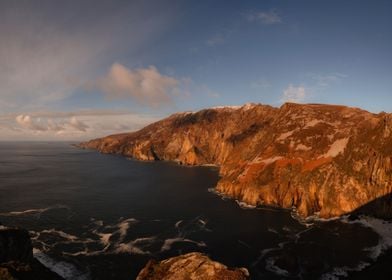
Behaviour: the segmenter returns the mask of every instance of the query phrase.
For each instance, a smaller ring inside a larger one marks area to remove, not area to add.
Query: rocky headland
[[[140,272],[136,280],[175,280],[179,279],[200,280],[245,280],[249,279],[249,274],[246,268],[237,268],[231,269],[220,263],[213,261],[205,255],[196,252],[194,253],[190,253],[171,258],[158,262],[153,260],[149,261],[145,267]]]
[[[392,115],[385,113],[374,114],[360,109],[334,105],[286,103],[279,108],[258,104],[248,104],[237,107],[217,107],[194,112],[177,113],[135,132],[113,135],[80,144],[80,147],[95,149],[103,153],[119,154],[141,160],[166,160],[188,165],[198,165],[211,164],[219,166],[221,178],[216,187],[217,191],[252,205],[269,205],[286,208],[295,208],[301,217],[317,215],[323,218],[328,218],[352,212],[383,197],[374,210],[377,215],[385,217],[392,213]]]

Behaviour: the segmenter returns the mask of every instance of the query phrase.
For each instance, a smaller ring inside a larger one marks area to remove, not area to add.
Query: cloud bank
[[[159,107],[163,105],[167,105],[172,103],[172,99],[174,94],[179,92],[180,81],[172,77],[166,76],[162,74],[153,66],[132,70],[118,63],[114,63],[105,77],[98,80],[97,87],[106,94],[109,98],[131,98],[140,104],[152,107]]]
[[[0,141],[20,139],[23,140],[38,140],[42,139],[63,141],[68,140],[86,140],[94,138],[101,137],[111,134],[134,131],[143,127],[161,118],[162,116],[145,115],[122,111],[96,110],[84,110],[86,111],[64,112],[35,112],[23,114],[6,114],[0,115]]]
[[[40,117],[34,118],[29,115],[18,115],[15,120],[20,127],[31,130],[36,132],[51,131],[58,132],[62,132],[66,130],[72,130],[84,132],[90,127],[79,120],[74,116],[67,121],[63,120],[57,122],[52,119],[45,119]]]

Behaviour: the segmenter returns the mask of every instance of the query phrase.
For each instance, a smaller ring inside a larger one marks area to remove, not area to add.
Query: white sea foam
[[[245,203],[245,202],[237,200],[234,201],[241,207],[239,208],[246,209],[255,209],[257,206]]]
[[[266,264],[265,268],[269,271],[273,272],[273,273],[278,275],[281,276],[285,276],[285,277],[289,276],[289,275],[288,271],[283,269],[279,267],[274,265],[275,261],[275,259],[273,258],[267,258],[266,263]]]
[[[142,248],[156,241],[156,237],[154,236],[151,237],[144,237],[138,238],[128,243],[121,243],[116,245],[116,249],[114,251],[117,253],[123,253],[138,254],[142,255],[151,254],[151,252],[147,250],[143,250]]]
[[[59,262],[57,262],[53,259],[39,250],[34,248],[33,250],[33,254],[36,259],[46,267],[52,271],[56,273],[62,277],[67,280],[85,280],[90,279],[89,275],[86,273],[81,272],[73,265],[69,263],[63,261]]]
[[[161,248],[161,252],[170,250],[171,249],[173,244],[178,243],[184,243],[182,242],[188,243],[192,243],[200,247],[206,247],[206,245],[203,241],[199,242],[192,240],[180,237],[176,237],[174,238],[170,238],[165,240],[164,243]]]
[[[98,235],[100,239],[100,243],[104,245],[105,246],[105,250],[110,244],[110,239],[112,235],[112,233],[97,233],[97,235]]]
[[[45,208],[29,209],[21,211],[15,211],[0,213],[0,216],[6,216],[10,217],[24,215],[38,215],[50,210],[55,209],[69,209],[67,206],[63,205],[56,205],[49,207]]]
[[[182,220],[180,220],[175,223],[175,228],[179,228],[180,224],[184,221]]]
[[[272,228],[268,228],[268,231],[276,234],[279,234],[277,230]]]
[[[119,230],[118,231],[120,234],[121,238],[124,238],[126,235],[129,228],[131,224],[134,224],[138,222],[137,220],[133,218],[129,218],[129,219],[124,220],[120,222],[117,226]]]
[[[346,267],[348,266],[341,267],[337,267],[335,268],[330,272],[323,274],[320,278],[320,280],[338,280],[342,278],[340,277],[348,277],[348,273],[350,272],[357,271],[361,271],[368,266],[369,266],[369,263],[364,262],[360,262],[357,266],[353,267]]]
[[[392,247],[392,223],[390,222],[379,219],[372,217],[366,216],[362,216],[356,220],[350,221],[347,216],[342,218],[342,222],[354,224],[360,224],[366,227],[370,228],[379,235],[379,242],[376,246],[365,249],[369,252],[371,259],[375,260],[386,250]]]
[[[53,228],[48,230],[43,230],[39,233],[41,234],[44,233],[51,234],[55,234],[69,241],[75,241],[80,239],[76,236],[71,234],[69,234],[63,231],[54,229]]]

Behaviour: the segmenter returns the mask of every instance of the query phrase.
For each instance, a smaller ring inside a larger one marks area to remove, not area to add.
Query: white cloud
[[[339,73],[332,73],[328,74],[322,74],[324,75],[316,74],[311,74],[309,75],[311,79],[315,80],[317,84],[317,86],[322,87],[326,87],[330,86],[330,85],[338,82],[347,77],[347,75]]]
[[[19,110],[33,110],[57,103],[72,95],[88,81],[95,79],[98,70],[101,66],[112,62],[114,56],[126,54],[130,59],[134,58],[137,51],[153,39],[165,29],[171,21],[171,11],[163,6],[159,13],[140,1],[114,6],[107,3],[92,1],[84,1],[77,5],[69,5],[68,3],[47,1],[41,5],[27,1],[9,1],[7,5],[2,5],[0,9],[0,86],[0,112],[11,112]]]
[[[47,127],[41,125],[40,123],[40,119],[34,120],[28,115],[18,115],[16,118],[16,122],[22,127],[24,128],[33,130],[38,131],[43,131],[47,130]]]
[[[75,130],[85,132],[89,126],[79,120],[74,116],[67,120],[54,121],[53,119],[47,118],[36,117],[36,118],[32,117],[29,115],[18,115],[15,119],[19,126],[25,129],[31,130],[35,132],[50,131],[58,132],[71,129],[71,130]]]
[[[253,22],[257,21],[262,23],[268,25],[278,24],[282,22],[282,20],[280,16],[273,10],[269,11],[266,11],[250,12],[246,14],[245,15],[248,21]]]
[[[0,134],[0,140],[58,140],[86,140],[111,134],[134,131],[143,127],[161,118],[161,116],[144,115],[121,111],[84,110],[75,112],[35,112],[24,114],[6,114],[0,115],[0,129],[3,131]]]
[[[115,98],[131,98],[138,102],[138,103],[152,107],[157,107],[164,105],[171,104],[172,100],[173,94],[178,93],[179,89],[180,81],[172,77],[166,76],[162,74],[153,66],[147,68],[135,69],[135,70],[127,68],[119,63],[114,63],[106,76],[98,80],[97,87],[102,91],[106,93],[108,97]]]
[[[85,132],[88,127],[89,129],[89,126],[84,123],[83,122],[79,120],[74,116],[74,118],[73,116],[69,122],[69,125],[73,128],[77,130]]]
[[[290,84],[285,90],[284,89],[283,95],[281,100],[284,102],[294,102],[299,103],[303,102],[306,98],[307,96],[305,88],[302,86],[300,86],[296,87]]]

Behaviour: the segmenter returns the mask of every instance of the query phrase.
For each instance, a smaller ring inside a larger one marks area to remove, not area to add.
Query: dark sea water
[[[33,239],[35,256],[44,264],[68,279],[133,279],[150,258],[161,259],[193,251],[204,252],[214,259],[228,265],[248,268],[253,279],[340,279],[352,271],[359,270],[374,262],[378,255],[392,243],[388,236],[390,227],[381,221],[366,217],[352,222],[347,219],[325,222],[316,222],[306,225],[293,219],[290,211],[271,208],[243,209],[233,200],[222,197],[208,190],[215,186],[218,180],[218,170],[211,167],[187,167],[165,162],[140,162],[113,155],[105,155],[92,151],[78,149],[67,143],[12,143],[2,142],[0,146],[0,222],[8,226],[20,226],[29,230]]]

